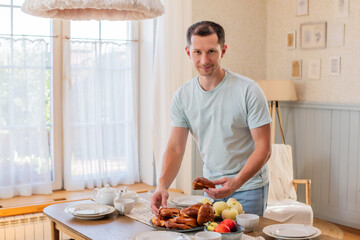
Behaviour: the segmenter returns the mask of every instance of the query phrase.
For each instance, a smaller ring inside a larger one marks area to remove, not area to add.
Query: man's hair
[[[218,42],[222,48],[225,42],[225,34],[224,30],[222,26],[214,22],[210,21],[202,21],[200,22],[195,23],[188,28],[187,33],[187,46],[190,47],[191,43],[191,37],[194,35],[203,36],[207,36],[216,33],[216,34],[218,38]]]

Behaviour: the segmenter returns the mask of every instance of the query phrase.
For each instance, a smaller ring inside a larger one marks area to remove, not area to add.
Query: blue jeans
[[[234,192],[232,195],[223,199],[216,199],[215,202],[218,201],[225,201],[225,202],[230,198],[234,198],[239,202],[241,203],[243,207],[243,211],[261,216],[263,216],[265,210],[267,205],[267,201],[268,195],[269,184],[267,184],[263,187],[259,188],[250,190]],[[208,197],[206,193],[205,192],[205,196]]]

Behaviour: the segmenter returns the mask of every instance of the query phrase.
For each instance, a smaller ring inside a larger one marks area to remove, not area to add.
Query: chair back
[[[297,200],[296,192],[292,181],[293,179],[293,170],[292,149],[290,145],[280,144],[272,144],[272,151],[271,156],[267,163],[269,172],[269,190],[268,201],[279,201],[287,199]]]

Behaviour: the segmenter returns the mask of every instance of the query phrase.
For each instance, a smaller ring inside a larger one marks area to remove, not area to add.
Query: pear
[[[226,203],[230,206],[232,206],[230,205],[234,203],[238,203],[238,202],[235,198],[229,198]]]
[[[223,201],[218,201],[220,202],[215,202],[213,205],[213,207],[215,211],[215,215],[217,216],[221,216],[224,209],[230,208],[229,207],[227,203]]]

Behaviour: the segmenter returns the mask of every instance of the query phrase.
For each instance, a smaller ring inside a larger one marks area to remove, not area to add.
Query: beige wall
[[[223,59],[223,66],[228,69],[256,80],[265,79],[266,73],[266,61],[265,57],[266,37],[266,1],[264,0],[204,0],[192,0],[192,22],[194,23],[198,21],[207,20],[215,21],[224,27],[225,31],[225,39],[228,46],[227,52]],[[195,70],[193,75],[196,75]]]
[[[350,4],[349,18],[343,19],[335,18],[335,0],[309,0],[309,15],[296,17],[296,1],[280,0],[267,0],[267,25],[266,60],[267,58],[266,71],[266,79],[290,79],[291,73],[291,61],[294,59],[302,59],[302,80],[293,80],[296,83],[298,96],[300,101],[316,102],[349,103],[360,103],[360,81],[359,77],[360,47],[360,19],[359,14],[360,2],[349,0]],[[320,22],[327,21],[327,24],[341,23],[345,23],[345,42],[343,47],[328,47],[324,49],[308,50],[304,50],[300,49],[300,24],[305,23]],[[320,80],[313,80],[308,78],[308,61],[311,59],[321,59],[321,76]],[[341,56],[341,76],[336,76],[329,75],[329,56]],[[296,30],[297,37],[296,45],[296,49],[292,50],[286,49],[286,32]]]

